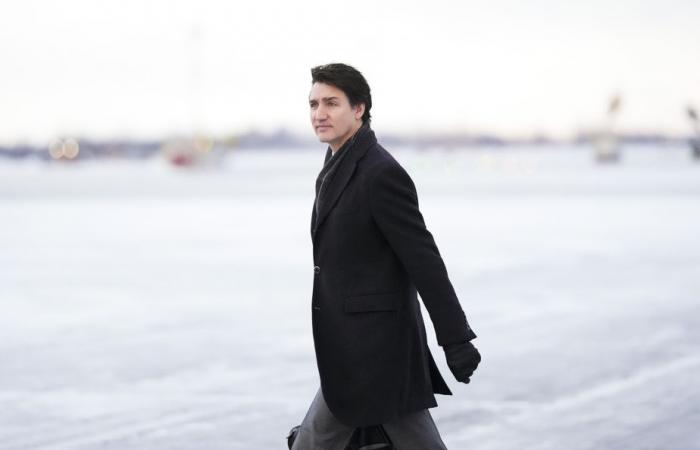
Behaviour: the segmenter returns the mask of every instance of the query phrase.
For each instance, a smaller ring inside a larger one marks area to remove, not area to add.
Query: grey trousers
[[[291,450],[343,450],[350,439],[354,429],[339,422],[330,411],[319,389],[301,425],[298,436]],[[408,414],[390,422],[383,424],[385,430],[395,447],[399,450],[447,450],[445,446],[429,411],[427,409]]]

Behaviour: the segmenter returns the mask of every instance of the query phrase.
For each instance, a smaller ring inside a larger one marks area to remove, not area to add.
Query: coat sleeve
[[[400,165],[390,162],[381,165],[371,179],[369,187],[370,204],[374,220],[403,265],[419,293],[431,318],[436,332],[438,344],[443,346],[448,344],[467,341],[476,337],[469,325],[448,276],[446,268],[432,235],[426,228],[423,217],[419,210],[416,189],[410,177]]]

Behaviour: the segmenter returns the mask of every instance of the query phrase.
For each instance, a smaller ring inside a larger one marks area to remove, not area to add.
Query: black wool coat
[[[317,362],[323,395],[331,411],[343,423],[355,427],[382,424],[406,413],[436,406],[434,393],[451,394],[435,363],[427,345],[424,325],[417,297],[419,292],[433,323],[439,345],[462,342],[475,338],[448,277],[442,258],[419,210],[416,189],[410,177],[397,161],[377,142],[374,132],[365,124],[355,135],[351,144],[339,149],[346,153],[325,185],[321,202],[313,208],[311,226],[314,267],[312,306],[312,323]],[[328,148],[326,163],[332,154]]]

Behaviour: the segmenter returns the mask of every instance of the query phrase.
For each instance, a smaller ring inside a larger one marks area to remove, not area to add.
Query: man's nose
[[[324,107],[320,105],[316,108],[316,109],[314,113],[314,118],[319,121],[323,120],[327,118],[327,113]]]

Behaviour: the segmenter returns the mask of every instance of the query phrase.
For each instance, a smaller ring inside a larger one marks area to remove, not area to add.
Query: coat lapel
[[[342,161],[340,161],[335,174],[326,188],[326,192],[325,197],[319,208],[318,217],[316,221],[316,230],[320,227],[336,203],[342,193],[355,170],[356,166],[356,162],[351,158],[352,154],[348,154]]]
[[[313,238],[317,227],[316,226],[317,209],[316,206],[318,199],[318,192],[316,192],[316,197],[313,204],[312,212],[311,225],[310,229],[312,237]],[[328,147],[325,155],[324,162],[324,166],[329,161],[332,156],[332,152],[330,147]]]
[[[353,145],[343,151],[350,152],[340,161],[335,174],[326,188],[326,193],[323,201],[319,208],[317,220],[313,215],[316,211],[315,202],[312,217],[312,228],[314,223],[316,223],[316,227],[311,229],[313,237],[337,202],[344,190],[357,167],[357,162],[376,141],[375,133],[368,127],[365,129],[361,129]],[[329,160],[331,152],[329,147],[327,151],[325,161]]]

